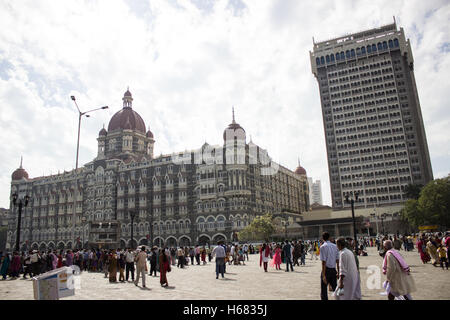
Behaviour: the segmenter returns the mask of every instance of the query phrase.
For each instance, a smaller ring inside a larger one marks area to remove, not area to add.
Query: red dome
[[[306,175],[306,171],[303,167],[299,166],[295,171],[296,174],[301,175]]]
[[[131,108],[124,108],[117,112],[111,119],[108,126],[108,133],[114,130],[123,129],[129,129],[138,131],[145,135],[146,131],[144,122],[140,115]]]
[[[20,169],[15,170],[12,175],[12,180],[21,180],[23,178],[29,179],[28,173],[22,168],[18,168]]]
[[[153,134],[149,129],[146,134],[147,138],[154,138]]]
[[[99,136],[106,136],[107,134],[107,130],[106,132],[105,128],[102,128],[99,133]]]

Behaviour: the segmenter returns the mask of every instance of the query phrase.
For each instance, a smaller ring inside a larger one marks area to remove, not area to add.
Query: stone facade
[[[219,146],[204,145],[196,150],[153,157],[153,132],[146,131],[139,115],[133,110],[131,93],[127,91],[124,97],[124,108],[113,116],[107,130],[103,129],[99,132],[97,157],[79,169],[52,176],[29,178],[23,168],[19,168],[13,175],[10,194],[17,193],[21,197],[27,194],[31,197],[30,205],[24,209],[22,217],[21,248],[64,248],[97,246],[110,247],[124,247],[140,245],[163,244],[171,246],[211,243],[221,239],[228,241],[237,241],[236,233],[247,225],[258,215],[269,213],[279,214],[283,212],[299,214],[309,209],[309,194],[306,173],[298,174],[272,161],[266,152],[251,141],[247,143],[244,129],[233,120],[224,133],[224,143]],[[13,248],[17,225],[15,213],[9,218],[8,246]],[[133,242],[131,243],[131,219],[133,215]],[[75,229],[75,238],[71,235]]]

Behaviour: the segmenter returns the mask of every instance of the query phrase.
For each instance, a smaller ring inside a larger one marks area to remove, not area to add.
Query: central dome
[[[114,114],[109,123],[108,128],[108,132],[115,130],[122,129],[133,130],[138,131],[143,134],[146,134],[146,129],[145,124],[143,120],[139,114],[132,109],[132,101],[133,99],[129,90],[127,90],[122,100],[124,105],[123,109]]]

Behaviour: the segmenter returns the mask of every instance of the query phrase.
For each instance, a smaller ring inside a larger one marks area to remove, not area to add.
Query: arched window
[[[385,41],[383,41],[382,46],[383,46],[383,50],[387,50],[387,42]]]
[[[219,216],[217,219],[217,224],[218,228],[224,228],[225,226],[225,218],[223,216]]]
[[[348,60],[350,57],[350,51],[348,50],[347,49],[345,55]]]
[[[356,55],[359,56],[361,55],[361,48],[357,48],[356,51]]]
[[[201,218],[199,219],[197,225],[198,223],[198,230],[203,230],[204,228],[204,222],[205,222],[204,218]]]
[[[330,63],[330,59],[329,55],[326,55],[326,62],[329,63]]]
[[[320,59],[318,56],[316,59],[316,65],[320,65]],[[219,192],[220,192],[220,191],[219,190]]]
[[[334,63],[335,59],[334,54],[331,54],[330,58],[332,63],[333,61]]]
[[[395,38],[394,41],[394,47],[399,47],[399,43],[397,38]]]
[[[336,53],[336,61],[339,61],[340,59],[340,54],[338,53]]]
[[[214,227],[215,221],[213,217],[209,217],[207,220],[207,228],[210,229],[214,229]]]
[[[365,54],[366,52],[366,48],[365,47],[361,47],[361,54]]]
[[[372,48],[369,44],[367,47],[367,53],[371,53],[372,52]]]
[[[391,40],[388,41],[389,47],[389,48],[393,48],[393,41]]]
[[[382,44],[380,41],[377,45],[378,51],[382,50]]]
[[[325,64],[325,60],[323,56],[320,58],[321,64]]]
[[[377,50],[377,48],[375,44],[372,44],[372,52],[376,52]]]
[[[351,57],[355,57],[355,50],[353,49],[351,49]]]
[[[342,61],[343,59],[344,61],[345,57],[343,50],[340,54],[340,57]]]

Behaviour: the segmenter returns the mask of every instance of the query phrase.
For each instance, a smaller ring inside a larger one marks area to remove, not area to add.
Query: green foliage
[[[420,192],[420,195],[417,200],[413,199],[407,201],[402,211],[402,217],[415,227],[422,225],[439,225],[443,227],[447,227],[450,226],[450,178],[445,178],[443,179],[437,179],[428,183]]]
[[[256,217],[247,227],[240,231],[238,235],[239,239],[243,241],[260,240],[264,239],[265,241],[269,241],[270,238],[275,231],[275,225],[271,214],[266,214],[261,216]]]
[[[420,193],[423,187],[422,185],[418,184],[412,184],[410,183],[405,187],[404,194],[408,199],[413,199],[418,200],[420,196]]]
[[[419,210],[425,214],[429,224],[437,224],[443,226],[450,226],[450,178],[445,178],[443,179],[437,179],[429,183],[422,189],[418,203]]]

